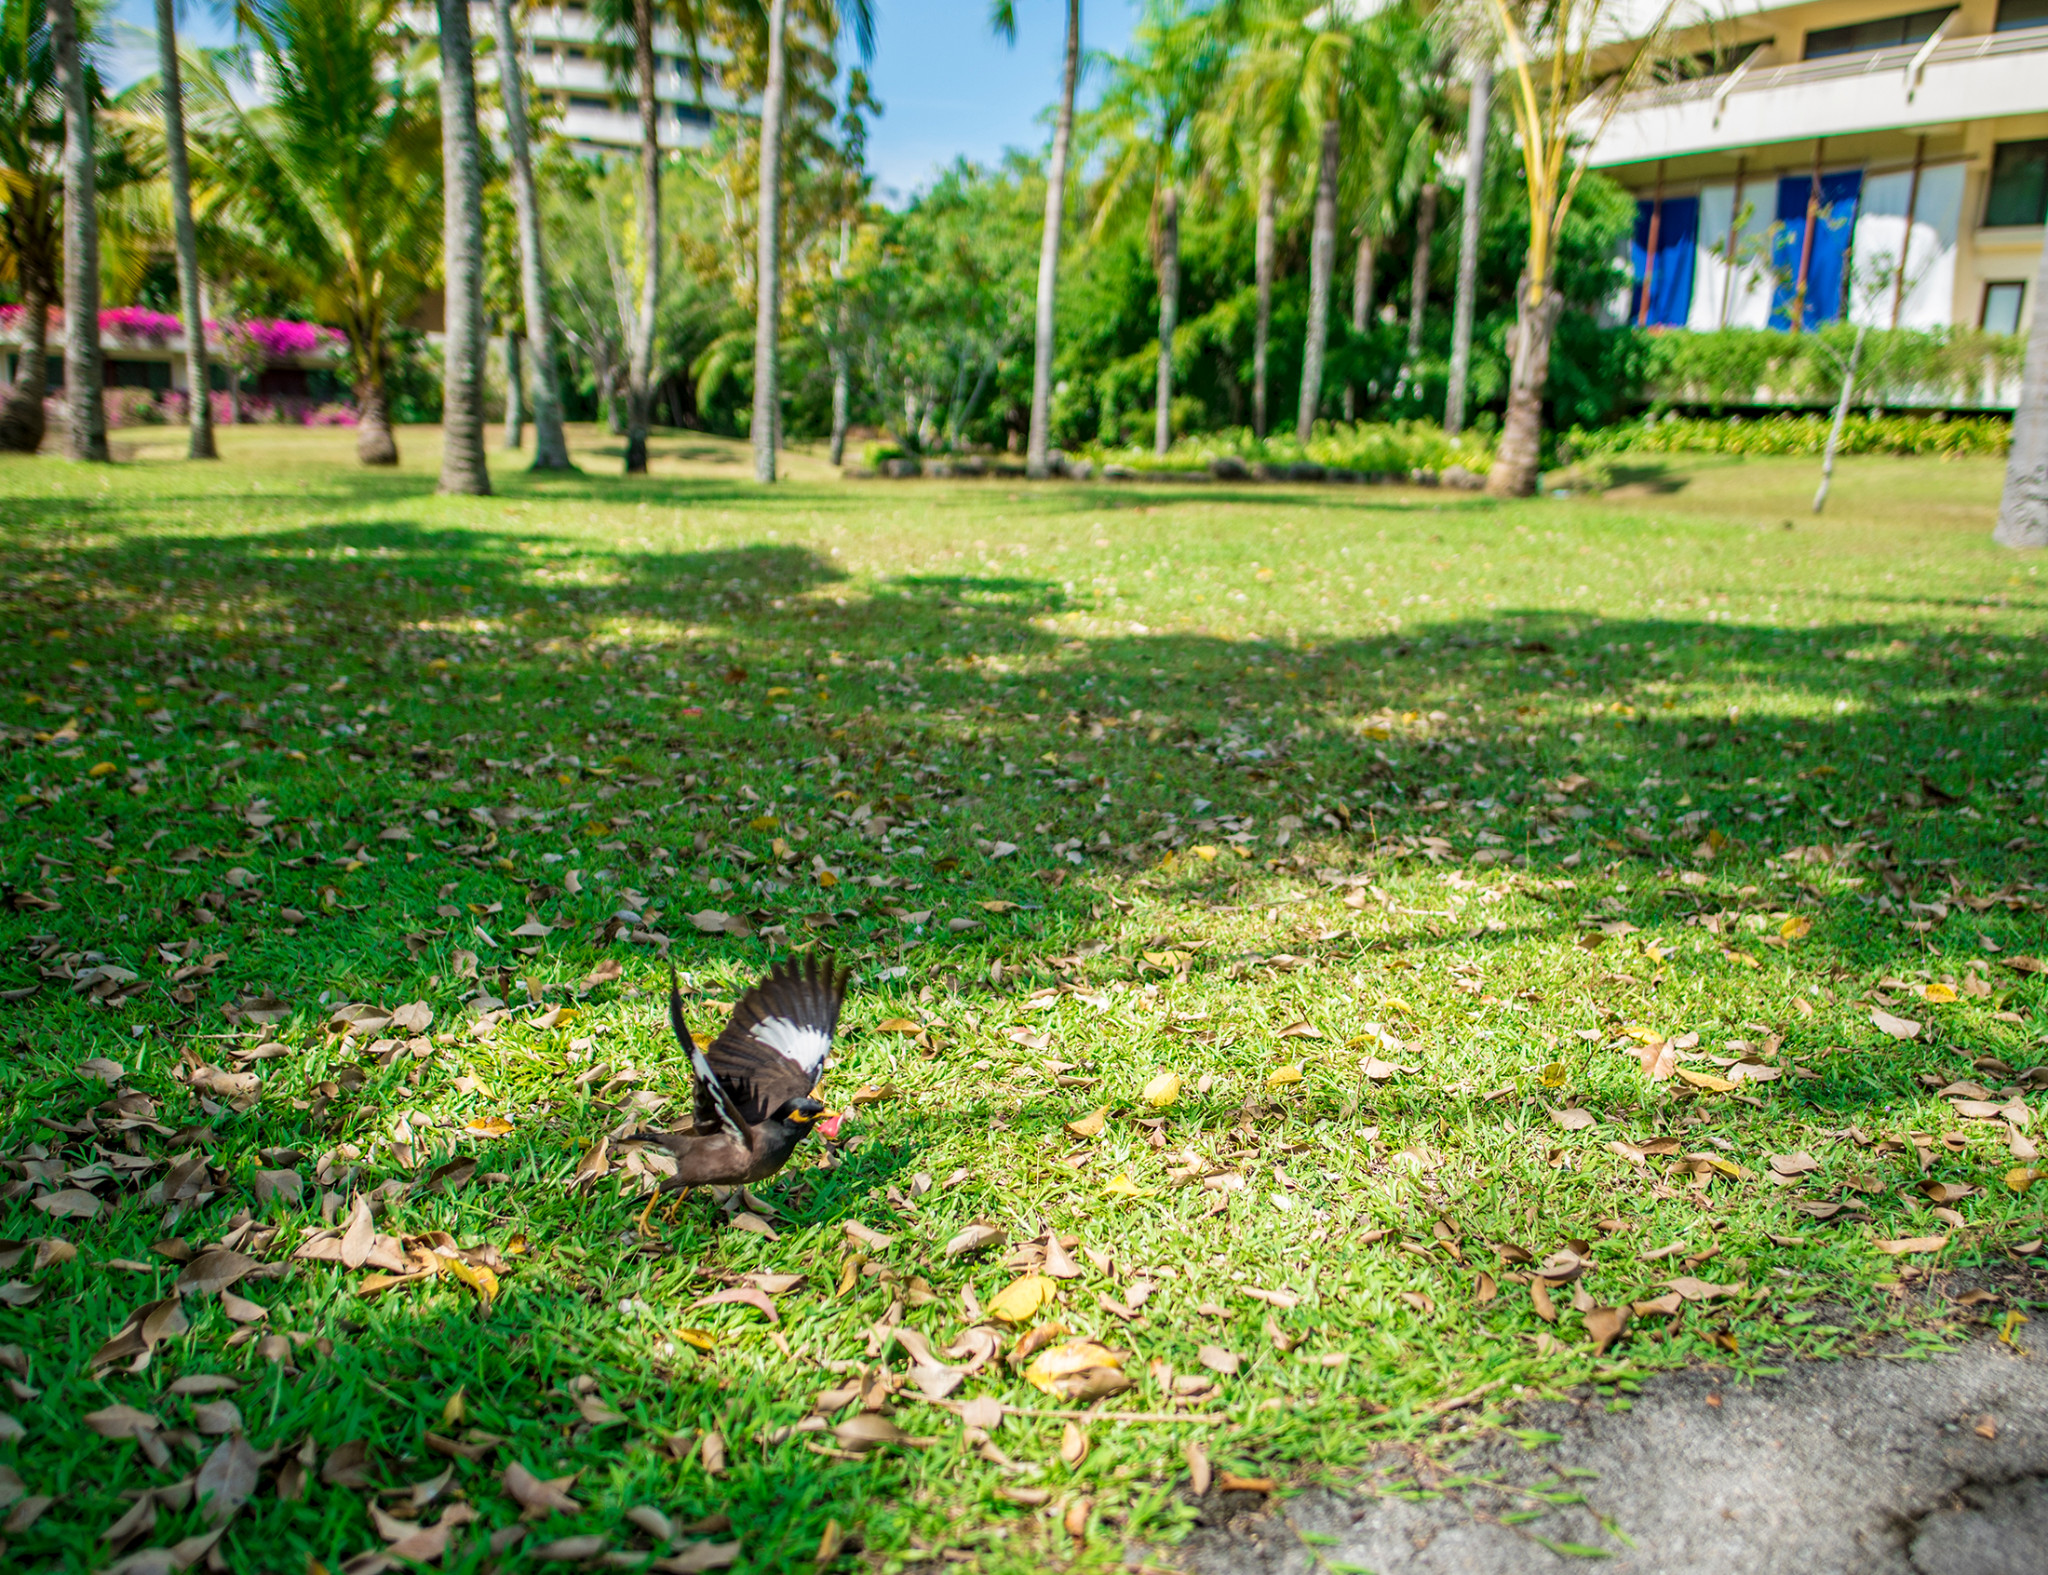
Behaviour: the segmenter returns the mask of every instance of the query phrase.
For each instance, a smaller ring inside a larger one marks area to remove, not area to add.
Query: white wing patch
[[[814,1078],[830,1047],[830,1036],[814,1027],[803,1026],[780,1017],[767,1017],[752,1027],[752,1035],[797,1065]]]

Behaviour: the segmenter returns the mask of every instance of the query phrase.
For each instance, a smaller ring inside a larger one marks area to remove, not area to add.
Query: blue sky
[[[1020,28],[1014,48],[989,33],[985,0],[875,0],[879,27],[873,81],[885,112],[873,129],[869,155],[881,198],[896,204],[958,155],[992,161],[1008,146],[1043,146],[1049,134],[1039,118],[1057,90],[1064,12],[1063,0],[1016,0]],[[109,74],[118,85],[154,72],[154,0],[119,0],[115,13],[117,33]],[[1137,0],[1083,0],[1083,48],[1115,52],[1125,47],[1137,15]],[[198,41],[218,41],[227,35],[207,5],[183,6],[181,24]]]

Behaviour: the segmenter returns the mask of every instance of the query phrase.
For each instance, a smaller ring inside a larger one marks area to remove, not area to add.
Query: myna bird
[[[699,1049],[685,1022],[684,1006],[671,965],[670,1024],[691,1059],[696,1090],[693,1127],[652,1136],[676,1158],[676,1172],[659,1190],[670,1193],[698,1186],[739,1186],[774,1176],[813,1129],[834,1139],[840,1117],[812,1096],[831,1045],[849,979],[830,959],[814,956],[779,963],[738,1002],[729,1021],[707,1048]]]

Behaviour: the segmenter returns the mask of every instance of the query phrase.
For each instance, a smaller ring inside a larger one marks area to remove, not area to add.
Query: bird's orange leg
[[[659,1189],[650,1194],[648,1203],[636,1223],[637,1234],[644,1240],[658,1239],[658,1232],[650,1227],[649,1221],[653,1211],[661,1196]],[[673,1216],[673,1204],[669,1213]]]

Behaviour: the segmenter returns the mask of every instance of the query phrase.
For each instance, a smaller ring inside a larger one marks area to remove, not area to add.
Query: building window
[[[575,109],[610,111],[615,107],[611,99],[581,95],[570,95],[567,101],[567,107]]]
[[[1807,34],[1805,56],[1808,60],[1861,53],[1923,42],[1929,39],[1955,8],[1947,7],[1812,31]]]
[[[2040,225],[2048,221],[2048,138],[1999,144],[1995,151],[1983,223],[1988,227]]]
[[[2048,0],[2000,0],[1994,30],[2000,33],[2028,28],[2048,26]]]
[[[1980,327],[1989,332],[2014,335],[2019,331],[2021,311],[2024,302],[2025,284],[2018,281],[1990,283],[1986,284]]]
[[[713,113],[708,106],[700,104],[684,104],[676,107],[675,114],[677,120],[682,124],[698,126],[710,126],[713,122]]]

